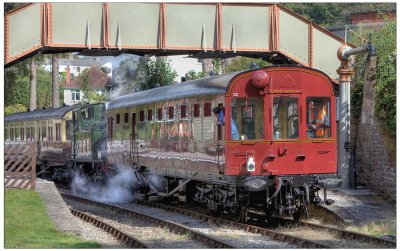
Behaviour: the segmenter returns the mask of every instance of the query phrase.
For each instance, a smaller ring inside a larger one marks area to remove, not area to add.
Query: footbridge
[[[117,55],[123,53],[131,53],[139,55],[150,54],[158,56],[186,54],[199,58],[246,56],[262,58],[274,63],[300,64],[318,69],[337,79],[336,70],[341,63],[335,54],[344,41],[315,24],[278,4],[256,3],[63,3],[59,3],[34,3],[25,5],[5,15],[5,66],[7,67],[37,53],[53,53],[77,51],[84,55]]]

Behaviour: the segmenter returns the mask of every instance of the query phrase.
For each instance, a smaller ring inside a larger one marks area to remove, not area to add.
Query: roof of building
[[[88,87],[92,89],[104,89],[110,79],[110,77],[105,73],[103,71],[96,67],[92,67],[88,69],[89,73],[89,85]],[[69,83],[63,88],[65,89],[80,89],[81,87],[82,73],[81,75],[75,78]]]

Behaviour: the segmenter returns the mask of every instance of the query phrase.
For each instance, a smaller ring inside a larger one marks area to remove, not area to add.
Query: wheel
[[[298,222],[303,219],[307,219],[309,217],[308,210],[307,206],[303,205],[302,206],[297,209],[299,210],[296,210],[293,214],[293,219],[297,222]]]

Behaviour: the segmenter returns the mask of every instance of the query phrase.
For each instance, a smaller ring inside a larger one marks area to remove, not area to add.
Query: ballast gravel
[[[176,249],[177,248],[191,248],[198,249],[211,248],[202,242],[191,240],[188,236],[171,233],[167,228],[162,228],[152,223],[147,222],[147,221],[112,211],[108,211],[99,207],[78,202],[66,199],[66,201],[69,206],[86,213],[97,218],[105,223],[113,226],[119,230],[148,244],[150,247],[155,249],[162,248]],[[113,238],[112,236],[108,238]]]
[[[172,221],[186,226],[198,231],[215,237],[222,240],[226,243],[239,248],[269,248],[280,249],[299,248],[298,246],[287,243],[275,241],[268,237],[257,234],[249,233],[241,230],[233,229],[230,227],[217,226],[200,219],[172,212],[167,211],[163,209],[156,208],[140,205],[133,203],[129,204],[113,203],[113,205],[126,209],[135,211],[149,215],[155,216],[162,219]]]
[[[103,247],[101,248],[112,249],[118,249],[127,248],[127,246],[122,244],[118,241],[110,234],[109,234],[102,230],[96,227],[91,224],[84,221],[77,217],[76,219],[82,230],[80,235],[83,239],[88,240],[96,241],[98,243]]]
[[[112,205],[142,213],[181,224],[208,235],[210,235],[222,240],[226,243],[239,248],[293,249],[301,247],[288,243],[276,241],[267,236],[247,232],[242,230],[234,229],[231,227],[217,226],[204,220],[199,219],[189,216],[167,211],[168,210],[141,205],[134,203],[107,203]],[[165,228],[164,233],[160,233],[153,228],[150,223],[146,222],[137,223],[135,219],[122,219],[123,217],[127,217],[114,212],[109,212],[115,219],[116,223],[125,222],[124,224],[132,224],[134,220],[136,224],[140,224],[137,228],[132,230],[136,235],[131,235],[139,239],[144,238],[154,245],[154,248],[210,248],[208,247],[202,246],[197,243],[183,242],[179,237],[175,237]],[[69,200],[66,200],[67,204],[79,210],[87,212],[86,207],[92,207],[88,205],[80,205],[81,203]],[[97,208],[93,214],[97,216],[97,217],[106,211],[103,209]],[[102,219],[104,222],[109,223],[106,219]],[[116,226],[120,229],[124,230],[118,226]],[[80,209],[81,206],[85,207]]]

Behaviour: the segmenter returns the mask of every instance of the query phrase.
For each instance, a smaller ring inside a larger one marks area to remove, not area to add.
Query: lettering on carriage
[[[280,89],[278,90],[273,90],[272,93],[302,93],[301,89],[293,89],[295,90],[291,89],[289,89],[283,90],[285,89]]]

